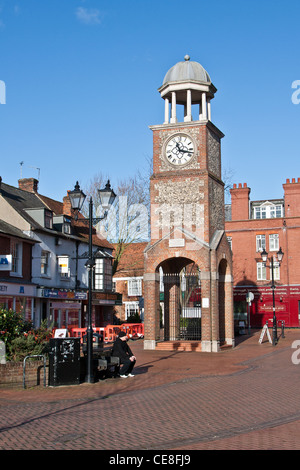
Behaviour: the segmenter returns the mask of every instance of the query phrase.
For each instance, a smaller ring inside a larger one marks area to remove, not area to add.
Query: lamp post
[[[90,197],[89,204],[89,218],[80,220],[89,222],[89,251],[88,260],[85,265],[88,270],[88,314],[87,337],[87,369],[86,380],[89,384],[94,382],[93,369],[93,340],[92,317],[92,296],[93,270],[95,265],[95,261],[92,250],[92,243],[93,225],[106,218],[108,210],[111,205],[114,201],[116,196],[113,190],[111,189],[109,181],[108,181],[104,189],[98,190],[101,204],[105,212],[103,217],[93,218],[93,202],[92,197]],[[86,196],[80,189],[80,187],[77,181],[73,191],[69,191],[69,197],[72,209],[77,213],[80,211],[85,200]]]
[[[270,267],[272,275],[272,282],[271,289],[272,287],[273,308],[273,319],[272,338],[272,342],[273,346],[277,344],[278,339],[277,338],[277,322],[275,308],[275,288],[276,288],[274,280],[274,258],[272,255],[271,260],[271,265]],[[277,255],[277,259],[280,266],[283,256],[284,253],[283,253],[280,246],[279,252],[278,250]],[[268,258],[268,254],[264,248],[262,252],[261,251],[261,256],[264,263],[266,263]]]

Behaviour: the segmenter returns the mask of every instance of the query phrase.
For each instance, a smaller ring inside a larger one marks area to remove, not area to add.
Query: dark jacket
[[[129,359],[129,357],[133,356],[133,354],[130,348],[127,343],[127,341],[122,341],[118,336],[116,340],[115,340],[112,352],[112,356],[114,356],[118,357],[122,360],[123,359],[124,360]]]

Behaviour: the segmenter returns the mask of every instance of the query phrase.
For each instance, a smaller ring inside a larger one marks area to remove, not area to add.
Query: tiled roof
[[[2,220],[0,220],[0,235],[7,235],[25,240],[26,240],[32,243],[36,243],[36,240],[34,240],[30,237],[23,233],[23,231]]]
[[[51,210],[55,215],[59,215],[63,214],[63,203],[37,193],[14,187],[1,182],[1,195],[33,228],[42,230],[48,233],[58,234],[57,232],[43,227],[26,212],[26,209],[41,209],[46,208]],[[83,238],[87,243],[89,236],[89,229],[87,223],[83,222],[84,217],[79,213],[79,219],[74,222],[74,234],[76,237]],[[113,246],[105,239],[98,236],[94,229],[93,240],[93,245],[110,249],[112,250]],[[63,236],[68,236],[66,235],[58,232]]]
[[[139,243],[130,243],[125,247],[117,267],[116,271],[114,275],[115,277],[138,276],[142,276],[144,272],[144,250],[148,244],[148,242],[141,242]],[[114,249],[113,254],[115,258],[116,252],[118,245],[114,243]]]

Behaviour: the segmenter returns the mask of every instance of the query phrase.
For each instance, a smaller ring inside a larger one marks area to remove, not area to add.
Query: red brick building
[[[113,277],[114,288],[117,293],[122,295],[122,305],[115,305],[115,312],[120,321],[123,322],[127,320],[130,316],[138,314],[143,321],[144,305],[144,284],[143,280],[144,270],[144,251],[148,243],[149,242],[140,242],[138,243],[131,243],[126,246],[122,254],[115,273]]]
[[[273,316],[272,282],[271,257],[273,257],[275,292],[276,316],[280,326],[282,319],[287,327],[299,327],[300,311],[300,254],[299,250],[300,230],[300,178],[286,181],[283,185],[284,195],[283,199],[254,201],[250,200],[250,188],[245,184],[234,185],[231,191],[231,207],[227,207],[225,229],[232,248],[233,258],[234,294],[234,310],[235,324],[240,321],[244,321],[247,326],[250,317],[250,327],[262,327],[267,320],[271,320]],[[262,260],[261,253],[264,248],[268,253],[268,260],[266,264]],[[278,264],[277,253],[281,247],[283,254],[282,262]],[[250,305],[246,303],[246,298],[250,291],[254,295]]]

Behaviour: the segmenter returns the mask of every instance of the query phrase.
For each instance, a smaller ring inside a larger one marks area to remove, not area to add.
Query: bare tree
[[[230,200],[230,189],[232,186],[233,185],[232,180],[234,175],[234,171],[233,169],[229,167],[225,167],[222,172],[222,179],[224,183],[224,192],[225,204],[227,200]]]
[[[120,259],[127,245],[137,242],[147,241],[149,238],[150,196],[149,189],[149,182],[152,171],[150,159],[148,159],[147,164],[143,170],[138,170],[136,175],[125,178],[118,181],[116,186],[112,185],[117,197],[114,204],[110,209],[105,219],[98,223],[97,227],[97,233],[100,238],[103,237],[115,245],[115,256],[113,268],[113,273],[115,273]],[[98,189],[104,187],[108,178],[103,176],[102,173],[97,173],[84,190],[87,196],[82,212],[86,217],[88,213],[88,202],[91,196],[94,202],[95,212],[96,217],[104,215],[100,202],[98,193]]]

